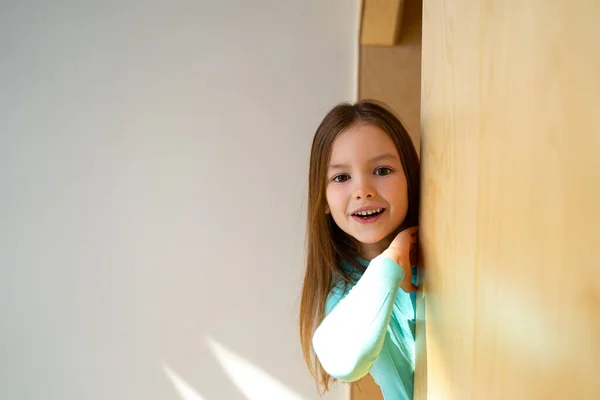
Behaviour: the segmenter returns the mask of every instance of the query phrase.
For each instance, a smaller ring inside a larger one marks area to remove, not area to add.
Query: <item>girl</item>
[[[308,202],[307,257],[300,312],[300,334],[305,360],[315,380],[327,391],[330,381],[354,382],[370,372],[386,400],[412,400],[415,357],[414,325],[415,321],[415,289],[412,266],[416,260],[416,237],[419,197],[419,160],[411,139],[397,117],[384,105],[371,101],[361,101],[355,104],[342,103],[333,108],[319,125],[313,140],[310,159]]]

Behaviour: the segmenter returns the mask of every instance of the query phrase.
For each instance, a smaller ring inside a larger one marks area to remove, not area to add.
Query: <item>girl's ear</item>
[[[326,214],[330,214],[330,209],[328,205],[326,203],[325,208],[325,212]]]

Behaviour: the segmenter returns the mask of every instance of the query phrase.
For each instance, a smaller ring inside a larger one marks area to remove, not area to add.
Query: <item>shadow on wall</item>
[[[244,396],[248,400],[278,399],[295,400],[305,400],[304,398],[263,370],[257,367],[250,362],[228,349],[214,339],[207,337],[206,342],[212,353],[216,358],[228,377],[235,386]],[[183,400],[210,400],[201,395],[181,377],[168,365],[163,363],[162,366],[163,370]]]

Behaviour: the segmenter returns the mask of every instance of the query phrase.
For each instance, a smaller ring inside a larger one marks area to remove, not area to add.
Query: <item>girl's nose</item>
[[[370,199],[374,197],[375,197],[375,191],[372,187],[362,185],[364,186],[362,186],[355,190],[354,195],[355,199],[358,200]]]

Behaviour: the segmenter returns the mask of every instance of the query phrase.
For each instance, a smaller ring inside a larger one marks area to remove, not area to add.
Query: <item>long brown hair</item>
[[[342,260],[365,271],[357,261],[360,251],[360,244],[353,238],[341,230],[326,211],[326,200],[325,193],[327,181],[326,175],[333,142],[341,133],[357,123],[367,123],[379,127],[391,137],[397,148],[407,181],[408,199],[408,209],[406,217],[398,230],[417,225],[420,187],[420,169],[418,156],[410,137],[399,119],[385,104],[372,100],[363,100],[354,104],[346,103],[339,104],[329,111],[318,127],[313,139],[310,158],[308,197],[306,268],[301,297],[300,312],[300,338],[305,361],[314,379],[327,392],[331,380],[335,381],[323,368],[315,354],[312,344],[312,336],[325,315],[325,305],[334,277],[338,277],[347,283],[352,280],[341,268]]]

